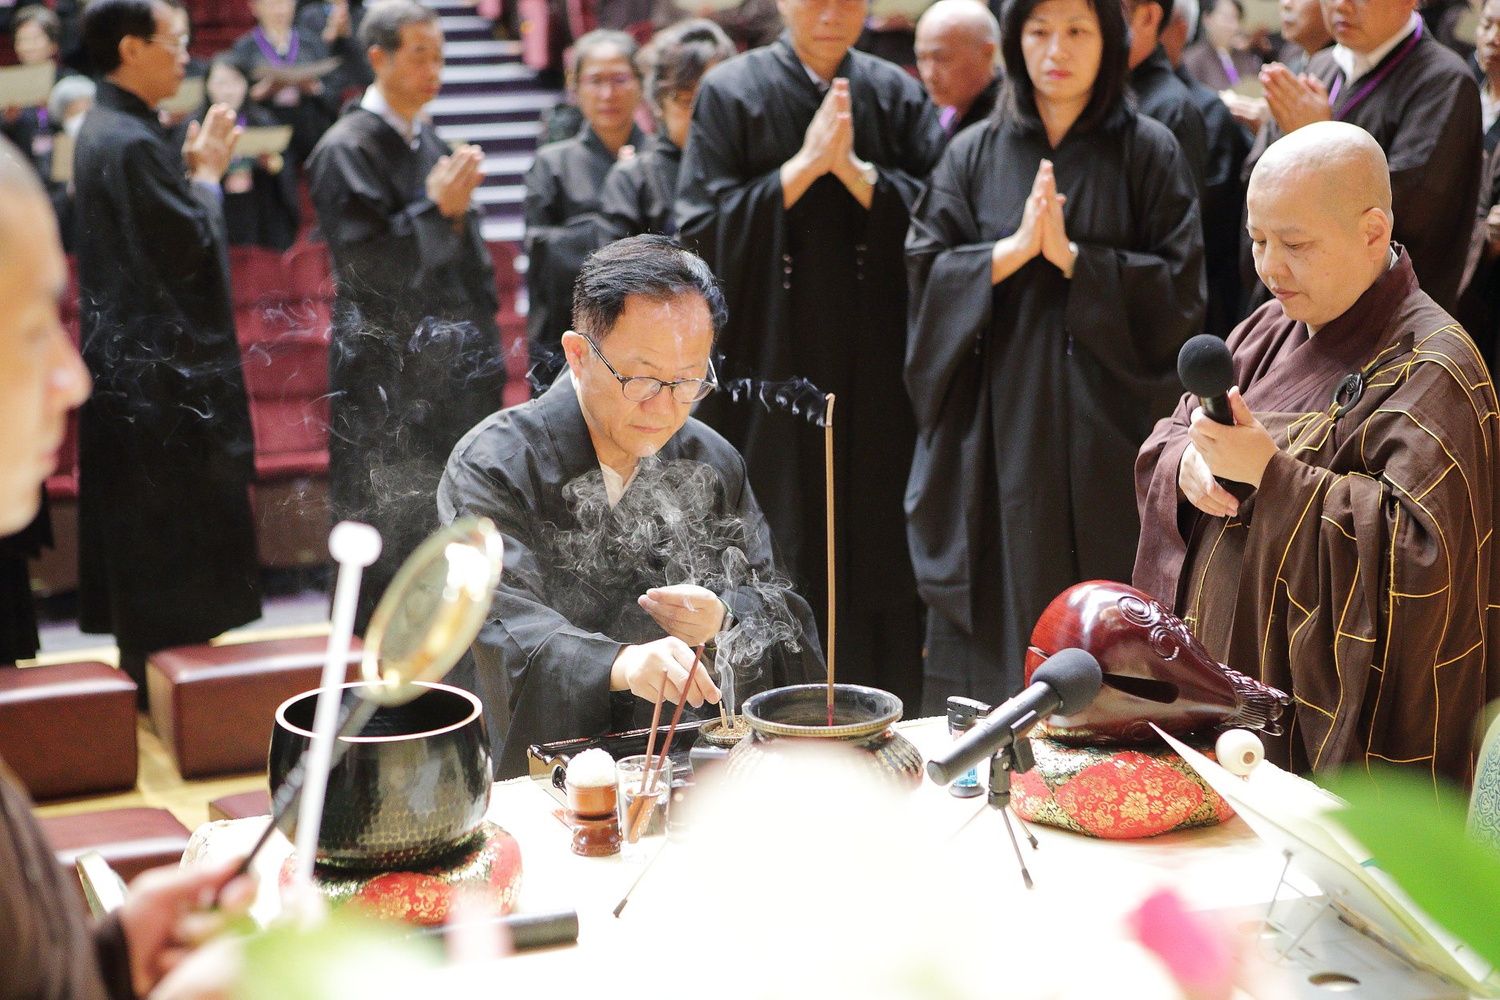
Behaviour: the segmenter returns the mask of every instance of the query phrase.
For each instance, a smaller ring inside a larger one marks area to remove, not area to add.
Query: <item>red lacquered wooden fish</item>
[[[1028,685],[1035,668],[1058,650],[1077,647],[1086,650],[1098,660],[1104,675],[1101,693],[1089,707],[1071,716],[1051,716],[1047,721],[1049,737],[1074,745],[1138,745],[1158,742],[1150,722],[1179,737],[1211,728],[1242,727],[1280,735],[1280,718],[1291,701],[1288,695],[1217,662],[1181,620],[1150,596],[1125,584],[1092,580],[1069,588],[1050,603],[1035,626],[1024,667]]]

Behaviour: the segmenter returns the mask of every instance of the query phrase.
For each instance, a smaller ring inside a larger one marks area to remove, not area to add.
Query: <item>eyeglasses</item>
[[[619,73],[617,74],[593,74],[581,76],[578,81],[580,87],[586,87],[592,89],[603,89],[607,86],[611,86],[617,89],[624,89],[638,83],[637,77],[629,73]]]
[[[171,52],[181,52],[187,49],[189,42],[188,36],[175,34],[154,34],[148,37],[148,41],[161,46]]]
[[[654,398],[664,389],[670,389],[675,402],[689,404],[699,401],[718,388],[711,358],[708,363],[708,379],[685,379],[673,381],[664,381],[653,377],[635,376],[628,377],[620,375],[609,362],[592,338],[580,333],[613,376],[619,381],[624,397],[631,402],[644,403]]]

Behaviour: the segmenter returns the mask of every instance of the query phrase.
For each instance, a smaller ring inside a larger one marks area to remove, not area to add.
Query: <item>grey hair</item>
[[[86,98],[92,101],[96,98],[97,86],[93,80],[84,76],[73,75],[63,77],[56,82],[47,100],[47,110],[50,117],[60,124],[68,106],[77,100]]]

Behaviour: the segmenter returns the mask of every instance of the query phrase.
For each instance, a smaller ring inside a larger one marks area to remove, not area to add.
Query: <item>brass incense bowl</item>
[[[759,765],[766,755],[777,753],[777,746],[789,740],[833,740],[857,750],[881,778],[900,788],[911,789],[921,785],[923,760],[916,748],[892,726],[902,718],[903,706],[901,700],[889,692],[870,687],[848,684],[834,684],[833,725],[828,725],[827,684],[806,684],[773,689],[749,697],[743,705],[743,716],[752,732],[729,752],[727,763],[730,773],[745,773]]]

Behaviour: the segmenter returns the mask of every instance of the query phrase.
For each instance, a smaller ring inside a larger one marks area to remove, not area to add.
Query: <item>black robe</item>
[[[934,611],[991,648],[1001,676],[973,679],[974,689],[946,691],[996,701],[1020,689],[1025,648],[1041,611],[1062,589],[1086,579],[1129,579],[1138,535],[1132,472],[1136,449],[1179,393],[1174,364],[1180,344],[1200,330],[1205,296],[1197,186],[1172,134],[1155,121],[1122,107],[1107,124],[1069,135],[1053,150],[1040,127],[1007,120],[975,125],[950,144],[914,214],[908,254],[912,286],[912,326],[905,373],[921,431],[907,495],[912,550],[923,598]],[[1069,236],[1080,248],[1072,281],[1039,256],[997,286],[990,279],[993,244],[1016,229],[1041,159],[1053,160]],[[949,680],[929,655],[926,701]]]
[[[850,655],[839,657],[839,678],[895,681],[863,673],[872,666],[854,627],[860,616],[918,614],[902,501],[916,426],[900,380],[906,340],[903,244],[912,206],[943,145],[937,111],[915,80],[890,63],[851,49],[835,75],[849,79],[856,156],[877,166],[879,176],[868,211],[830,174],[816,180],[791,209],[784,208],[779,168],[797,152],[822,99],[784,34],[775,44],[737,56],[711,69],[700,84],[679,182],[677,212],[680,236],[707,260],[723,284],[730,313],[721,340],[724,379],[809,380],[821,391],[836,393],[835,428],[839,618]],[[824,432],[801,417],[748,405],[731,406],[722,392],[700,404],[700,414],[742,452],[772,528],[805,594],[821,617],[826,607]],[[918,664],[912,662],[907,697],[913,697]]]
[[[254,473],[254,446],[233,315],[220,193],[186,180],[179,150],[168,142],[154,112],[135,96],[105,80],[76,140],[75,171],[81,349],[94,381],[92,395],[80,410],[79,472],[80,626],[86,632],[114,633],[122,650],[138,653],[201,641],[260,617],[260,579],[247,486]]]
[[[17,533],[0,538],[0,666],[35,657],[40,647],[35,598],[31,588],[29,560],[39,557],[42,548],[54,545],[46,493],[43,489],[40,509],[30,524]]]
[[[989,118],[994,112],[1000,92],[1003,79],[999,72],[977,96],[965,113],[954,121],[946,131],[950,139],[972,125],[977,124]]]
[[[1193,177],[1201,193],[1207,173],[1209,151],[1206,127],[1202,116],[1187,87],[1175,73],[1163,47],[1158,45],[1149,57],[1129,73],[1129,87],[1136,99],[1138,111],[1167,126],[1182,148]]]
[[[560,362],[560,337],[571,327],[573,284],[587,256],[598,246],[597,213],[602,183],[617,159],[587,123],[574,137],[542,146],[525,178],[525,244],[528,260],[526,277],[529,303],[528,331],[533,360]],[[641,150],[648,138],[634,125],[628,143]]]
[[[498,307],[493,263],[481,234],[479,210],[473,206],[456,227],[426,195],[425,177],[449,148],[427,123],[421,127],[414,150],[390,124],[368,110],[353,105],[319,144],[308,164],[311,197],[330,251],[337,292],[329,366],[330,414],[330,497],[335,518],[354,518],[376,526],[385,538],[381,559],[366,571],[357,620],[360,630],[401,562],[434,527],[431,499],[450,449],[467,430],[501,406],[506,377],[495,318]]]
[[[747,480],[744,461],[720,436],[691,418],[653,460],[641,464],[616,507],[608,507],[598,460],[569,374],[564,373],[542,396],[495,414],[471,430],[452,452],[438,494],[439,515],[446,524],[467,514],[493,518],[504,537],[505,567],[490,615],[474,648],[477,692],[484,701],[498,778],[524,774],[528,745],[649,726],[653,705],[627,692],[609,691],[610,668],[623,645],[661,640],[666,634],[635,600],[650,587],[692,583],[717,591],[734,616],[734,627],[717,638],[715,675],[732,663],[736,699],[772,687],[821,681],[825,675],[810,610],[787,583],[774,557],[770,534]],[[712,705],[684,709],[684,719],[717,715]]]
[[[629,160],[617,162],[605,177],[599,198],[598,217],[598,241],[600,245],[631,236],[649,233],[672,235],[676,233],[673,209],[682,152],[664,135],[657,135],[648,140],[646,147]]]
[[[1242,317],[1243,291],[1241,285],[1240,234],[1245,202],[1245,185],[1241,169],[1253,143],[1252,134],[1236,121],[1217,92],[1193,79],[1179,67],[1178,72],[1203,118],[1207,134],[1209,155],[1201,207],[1208,297],[1204,331],[1225,338]]]
[[[305,161],[322,136],[335,121],[341,101],[336,88],[341,86],[339,70],[325,76],[323,93],[315,95],[302,93],[292,105],[278,104],[274,92],[259,104],[281,124],[293,126],[293,133],[288,149],[288,157],[298,166]],[[332,54],[347,59],[348,39],[341,39],[336,43],[337,51],[331,52],[319,35],[300,27],[293,27],[299,48],[293,65],[312,63],[328,58]],[[254,86],[256,68],[269,63],[257,43],[253,30],[241,36],[230,49],[230,55]]]
[[[1306,71],[1323,81],[1332,94],[1336,81],[1341,88],[1333,107],[1334,118],[1365,128],[1384,149],[1390,170],[1394,219],[1393,240],[1406,246],[1422,289],[1447,311],[1454,312],[1467,262],[1470,236],[1480,191],[1483,151],[1478,87],[1461,59],[1426,32],[1403,58],[1406,43],[1398,44],[1370,73],[1347,85],[1329,47],[1311,57]],[[1283,135],[1273,119],[1264,128],[1246,165],[1247,177],[1265,147]],[[1364,83],[1391,67],[1365,99],[1350,107]],[[1257,302],[1267,300],[1262,287]]]

